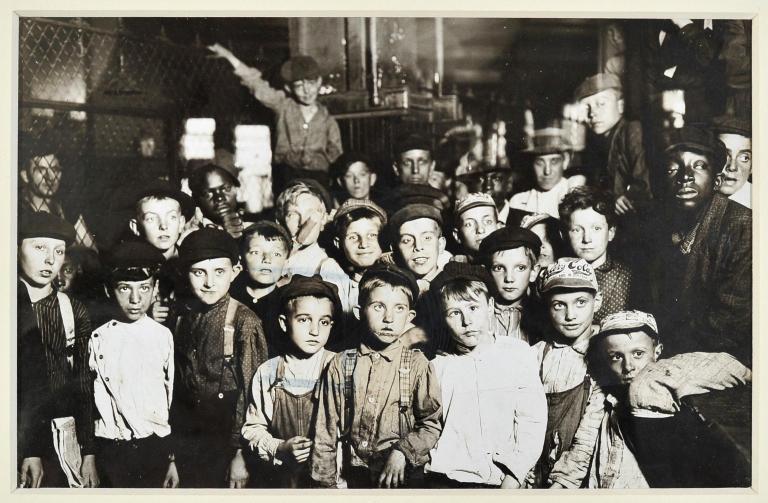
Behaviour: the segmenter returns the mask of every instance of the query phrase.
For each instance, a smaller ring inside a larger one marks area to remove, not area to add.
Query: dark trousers
[[[476,488],[485,489],[498,489],[498,486],[478,483],[467,483],[461,482],[451,479],[444,474],[433,472],[428,472],[425,476],[425,487],[431,489],[472,489]]]
[[[382,470],[373,471],[364,467],[349,467],[344,471],[343,476],[347,483],[348,488],[353,489],[358,489],[379,488],[378,480]],[[422,466],[413,468],[411,467],[406,468],[405,483],[398,488],[405,488],[416,489],[425,487],[424,471]]]
[[[166,475],[169,462],[168,457],[168,440],[152,435],[143,439],[123,440],[114,440],[97,437],[96,442],[98,451],[97,462],[103,487],[122,488],[160,488]]]

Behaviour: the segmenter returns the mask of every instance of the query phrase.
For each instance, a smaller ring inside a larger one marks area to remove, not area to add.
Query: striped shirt
[[[75,419],[78,439],[84,454],[93,454],[94,416],[92,382],[89,371],[87,346],[91,331],[89,316],[83,304],[70,297],[75,323],[75,343],[70,351],[66,346],[66,334],[56,291],[32,304],[23,281],[17,284],[18,294],[18,400],[19,448],[21,457],[36,457],[52,449],[50,423],[52,418],[72,415]],[[73,365],[71,370],[67,359],[69,353],[73,354]]]

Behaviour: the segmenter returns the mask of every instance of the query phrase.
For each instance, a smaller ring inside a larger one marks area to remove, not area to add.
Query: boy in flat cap
[[[489,301],[490,296],[486,282],[487,272],[481,267],[451,261],[434,280],[431,287],[439,297],[444,322],[450,334],[450,344],[432,360],[442,393],[442,402],[451,406],[443,408],[443,430],[425,468],[427,487],[434,488],[482,487],[489,488],[519,488],[539,457],[546,427],[546,400],[538,374],[536,355],[528,343],[508,338],[496,339],[490,325]]]
[[[492,280],[492,304],[493,322],[492,329],[495,337],[510,337],[530,343],[536,342],[541,337],[541,323],[538,319],[540,310],[535,301],[529,294],[529,287],[533,286],[540,269],[538,261],[541,248],[541,240],[531,230],[518,227],[502,227],[486,237],[480,245],[479,255]]]
[[[115,488],[160,487],[177,487],[179,480],[170,439],[169,411],[172,401],[174,373],[174,347],[172,332],[146,315],[151,305],[156,284],[155,276],[164,262],[163,254],[155,246],[143,241],[119,243],[106,258],[106,291],[113,304],[112,318],[94,330],[89,341],[89,368],[94,376],[94,401],[99,414],[95,426],[96,443],[106,486]]]
[[[751,382],[751,371],[727,353],[686,353],[659,361],[662,347],[656,321],[652,314],[639,311],[623,311],[609,315],[601,322],[599,332],[590,341],[588,353],[592,374],[597,382],[571,447],[556,463],[550,475],[551,488],[599,487],[604,488],[686,487],[728,487],[748,485],[749,475],[748,462],[730,446],[694,417],[689,407],[680,400],[686,396],[743,385]]]
[[[97,487],[99,483],[95,460],[93,395],[92,380],[89,373],[87,344],[91,329],[89,317],[83,304],[54,289],[52,284],[64,262],[66,247],[75,240],[75,232],[71,225],[58,217],[46,212],[22,213],[19,227],[17,300],[18,314],[17,350],[18,444],[18,465],[21,487],[61,487],[74,486]],[[53,419],[74,417],[77,438],[82,456],[82,464],[78,473],[65,473],[58,461],[51,432]]]
[[[540,273],[537,283],[538,291],[549,313],[550,327],[546,339],[536,343],[534,347],[538,355],[540,366],[540,375],[547,397],[548,411],[547,430],[541,456],[529,479],[533,487],[543,487],[554,463],[571,445],[591,393],[591,381],[585,357],[589,341],[597,327],[593,325],[594,313],[601,307],[598,284],[592,267],[583,259],[563,258]]]
[[[489,195],[482,193],[471,193],[456,202],[454,212],[454,236],[456,240],[462,247],[464,254],[461,260],[473,263],[476,261],[480,245],[484,238],[504,225],[498,219],[498,212],[493,198]],[[460,260],[458,255],[453,260]]]
[[[406,133],[397,138],[395,146],[395,159],[393,165],[393,169],[395,174],[402,184],[428,185],[432,173],[435,167],[435,161],[432,156],[433,146],[429,139],[417,133]]]
[[[263,77],[260,70],[246,66],[229,51],[217,43],[208,48],[219,56],[227,59],[232,65],[236,74],[259,102],[273,110],[276,115],[276,141],[273,159],[274,165],[284,165],[287,172],[281,175],[285,182],[298,177],[312,177],[327,185],[329,167],[343,152],[338,124],[325,106],[317,102],[322,79],[319,66],[311,56],[296,55],[282,65],[280,75],[284,83],[284,90],[273,89]],[[282,191],[283,183],[276,186],[276,193]]]
[[[592,184],[613,193],[616,214],[622,215],[636,211],[636,204],[651,199],[649,173],[645,158],[642,126],[639,121],[627,121],[624,117],[624,104],[621,81],[616,75],[601,73],[586,78],[575,91],[575,98],[585,109],[588,126],[594,134],[587,149],[588,163],[596,172],[592,174]]]
[[[656,272],[661,291],[661,300],[657,311],[662,329],[672,335],[666,346],[672,353],[690,351],[724,351],[733,355],[746,365],[750,365],[752,352],[752,218],[750,210],[717,192],[717,176],[727,159],[726,147],[709,130],[687,126],[671,131],[665,153],[665,210],[662,228],[663,236],[657,256],[659,263]]]
[[[751,191],[752,157],[751,124],[746,120],[737,117],[724,116],[714,119],[712,130],[718,135],[718,139],[726,146],[727,160],[722,172],[722,179],[718,189],[720,193],[728,196],[731,200],[751,209]]]
[[[259,367],[253,380],[248,411],[241,433],[250,447],[259,457],[258,486],[263,487],[310,488],[309,462],[314,435],[313,423],[317,413],[320,378],[335,354],[324,348],[332,336],[335,321],[339,314],[340,303],[336,286],[318,276],[308,277],[294,274],[289,283],[278,289],[280,307],[278,319],[281,333],[279,356],[269,360]]]
[[[440,434],[441,403],[439,386],[432,366],[420,351],[405,347],[402,335],[415,314],[412,305],[419,292],[414,276],[407,270],[388,264],[377,264],[367,270],[360,282],[359,315],[366,329],[357,348],[342,352],[333,358],[322,381],[311,464],[311,476],[322,487],[335,487],[342,475],[350,488],[418,486],[425,463]],[[337,469],[337,446],[340,441],[343,447],[342,472]]]
[[[208,228],[190,233],[183,241],[179,251],[179,264],[185,269],[194,297],[187,312],[182,316],[175,333],[177,375],[172,415],[172,426],[178,439],[176,456],[183,487],[245,487],[249,476],[242,451],[240,431],[246,414],[248,388],[256,368],[267,359],[267,348],[261,323],[256,314],[228,294],[231,283],[241,270],[237,242],[223,230]]]
[[[517,209],[534,213],[545,213],[559,219],[558,206],[564,196],[571,188],[585,184],[585,176],[579,174],[569,177],[565,177],[571,158],[571,147],[560,128],[550,127],[534,131],[533,145],[522,152],[531,158],[532,169],[535,176],[534,187],[530,190],[514,194],[507,202],[500,212],[499,217],[501,221],[506,222],[510,209]]]

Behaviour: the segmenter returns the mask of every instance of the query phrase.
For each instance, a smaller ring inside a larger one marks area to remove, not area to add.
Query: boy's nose
[[[387,323],[391,323],[393,320],[393,311],[390,309],[385,309],[384,313],[383,322]]]
[[[56,253],[52,250],[48,252],[45,258],[45,262],[49,264],[53,264],[55,261],[55,257],[54,253]]]
[[[310,325],[310,327],[309,334],[315,336],[319,335],[319,321],[313,321]]]
[[[551,173],[551,167],[548,161],[544,166],[543,172],[544,176],[549,176]]]
[[[138,304],[140,301],[140,296],[138,291],[134,290],[132,290],[130,294],[129,300],[131,304]]]
[[[732,172],[736,172],[738,169],[736,165],[736,162],[735,158],[733,158],[729,157],[727,161],[725,166],[724,171]]]
[[[591,243],[592,240],[591,235],[591,231],[587,230],[585,230],[583,234],[583,242],[586,243]]]
[[[261,259],[262,264],[271,264],[271,259],[272,257],[268,254],[264,253],[266,254],[262,255],[262,261]]]
[[[633,363],[631,359],[624,359],[623,362],[623,370],[625,374],[627,374],[633,371],[634,371],[635,367],[634,362]]]

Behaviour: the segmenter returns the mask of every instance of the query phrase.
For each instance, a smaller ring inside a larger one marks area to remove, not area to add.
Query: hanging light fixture
[[[117,18],[118,25],[117,30],[118,64],[118,70],[116,75],[105,85],[103,94],[111,96],[134,96],[143,94],[143,91],[130,74],[126,70],[123,49],[123,36],[124,32],[122,18]]]

